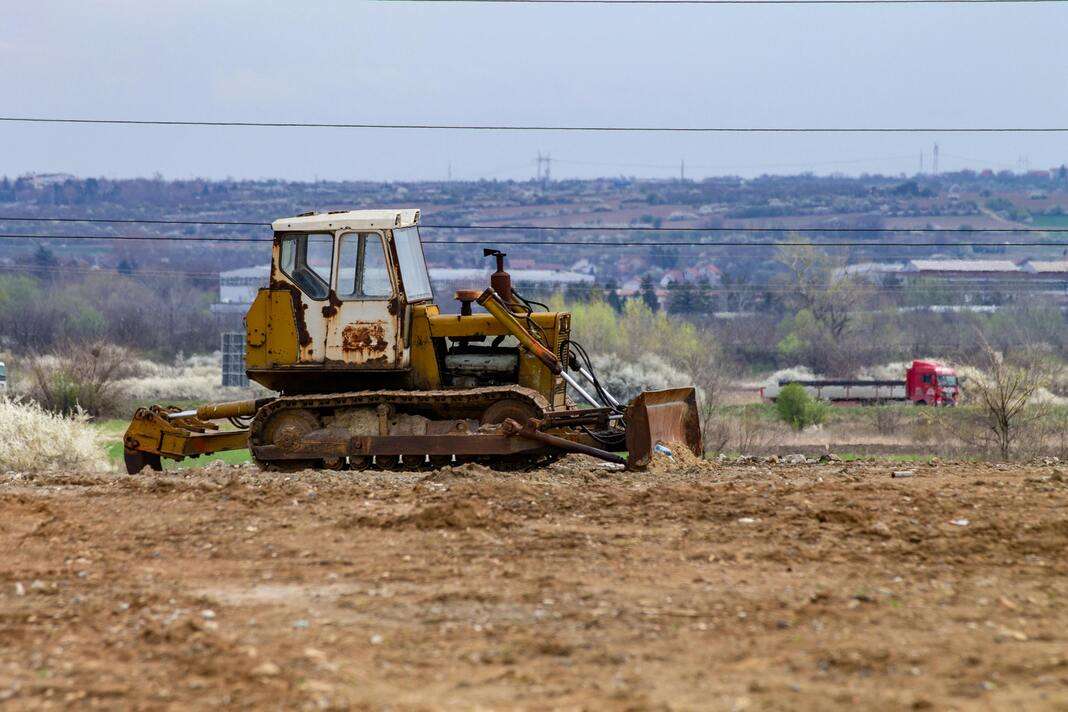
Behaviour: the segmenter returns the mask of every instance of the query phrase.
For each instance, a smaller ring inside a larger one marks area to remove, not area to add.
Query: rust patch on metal
[[[337,314],[342,303],[333,289],[330,289],[328,293],[328,304],[323,306],[321,311],[324,318],[328,319],[333,317]]]
[[[296,321],[300,346],[305,347],[311,345],[312,339],[307,329],[305,313],[308,307],[308,305],[299,300],[299,291],[296,297],[298,306],[296,310]]]
[[[342,333],[342,349],[346,352],[362,352],[366,359],[373,358],[375,354],[381,354],[385,352],[388,345],[385,336],[386,323],[382,321],[375,322],[353,323],[345,326]]]

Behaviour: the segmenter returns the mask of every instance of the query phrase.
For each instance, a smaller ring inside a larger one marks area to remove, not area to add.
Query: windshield
[[[938,381],[939,385],[945,387],[954,387],[957,385],[957,381],[956,376],[950,375],[938,375]]]
[[[393,235],[397,253],[401,275],[404,285],[407,300],[411,302],[432,298],[432,290],[417,228],[413,226],[405,228],[394,230]]]

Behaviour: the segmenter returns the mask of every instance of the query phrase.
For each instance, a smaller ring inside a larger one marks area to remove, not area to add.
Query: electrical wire
[[[1068,228],[1051,227],[1047,228],[1019,227],[989,228],[960,227],[954,228],[911,227],[905,228],[870,227],[712,227],[596,226],[494,225],[446,224],[419,224],[424,229],[526,231],[603,232],[703,233],[737,232],[772,233],[861,233],[992,234],[1068,233]],[[271,222],[174,219],[88,218],[25,216],[0,216],[0,222],[41,222],[113,224],[160,224],[269,227]]]
[[[732,241],[702,242],[698,241],[668,240],[597,241],[560,239],[554,240],[532,240],[470,239],[466,240],[420,240],[425,245],[493,245],[538,246],[577,245],[592,247],[669,247],[720,248],[725,247],[754,248],[805,247],[815,248],[848,247],[883,248],[927,247],[946,249],[956,247],[1068,247],[1068,241],[996,241],[986,242],[964,241],[945,242],[931,241],[835,241],[831,242],[791,241],[760,242]],[[150,236],[118,235],[60,235],[0,233],[0,239],[15,239],[69,241],[91,240],[102,241],[150,241],[196,243],[252,243],[269,244],[273,240],[269,238],[212,237]]]
[[[735,126],[647,126],[532,124],[524,125],[448,123],[348,123],[228,121],[143,119],[29,117],[25,116],[0,116],[0,122],[17,123],[191,127],[229,127],[406,130],[513,132],[597,132],[620,133],[750,133],[755,134],[778,133],[815,133],[819,134],[852,133],[1068,133],[1068,127],[1048,126],[950,127],[942,126],[863,127],[855,126],[828,127],[772,126],[757,127]],[[910,3],[977,3],[1062,2],[1066,0],[907,0]],[[902,3],[906,0],[822,0],[821,2],[846,4],[854,2]],[[763,0],[770,3],[783,0]]]
[[[910,5],[955,4],[959,5],[974,4],[1057,4],[1065,0],[375,0],[379,2],[403,2],[427,4],[439,3],[460,4],[538,4],[561,5],[620,5],[624,6],[637,5],[651,6],[662,5],[690,5],[694,6],[707,5]]]
[[[1015,279],[1009,280],[990,279],[974,283],[960,282],[936,284],[864,285],[861,291],[879,294],[897,294],[911,289],[935,291],[952,291],[967,293],[972,291],[1018,293],[1068,293],[1068,285],[1065,280],[1050,280],[1054,284],[1046,283],[1040,277],[1032,281]],[[205,279],[218,279],[221,273],[171,270],[139,269],[127,273],[114,269],[87,267],[72,265],[47,266],[30,264],[0,265],[0,272],[10,272],[44,274],[72,274],[118,276],[129,278],[186,277]],[[699,287],[695,285],[688,288],[692,295],[738,295],[754,297],[787,295],[803,291],[832,291],[840,288],[833,285],[805,285],[770,284],[766,285],[738,285]],[[588,293],[609,291],[601,285],[575,286],[554,289],[553,292],[580,291]],[[624,297],[631,296],[620,293]]]
[[[64,274],[77,274],[115,276],[121,276],[130,278],[145,277],[182,277],[219,279],[220,272],[192,271],[135,268],[128,271],[121,271],[116,268],[104,268],[79,265],[69,265],[65,264],[53,266],[33,264],[20,264],[0,264],[0,270],[5,271]]]
[[[237,226],[246,226],[269,227],[272,223],[266,222],[219,220],[196,220],[152,218],[96,218],[78,217],[30,216],[2,216],[0,221],[23,222],[93,223],[108,224],[155,224]]]

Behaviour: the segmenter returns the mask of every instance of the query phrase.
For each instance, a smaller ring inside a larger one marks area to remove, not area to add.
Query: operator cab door
[[[397,294],[396,281],[383,234],[379,232],[341,232],[337,239],[335,276],[329,302],[322,310],[325,324],[325,358],[329,362],[372,369],[392,369],[407,367],[407,356],[400,333],[399,305],[402,301]]]

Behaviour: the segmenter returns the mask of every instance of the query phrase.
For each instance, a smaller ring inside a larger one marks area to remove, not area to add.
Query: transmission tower
[[[546,183],[551,182],[551,155],[547,153],[543,155],[539,150],[536,158],[537,164],[537,180]]]
[[[933,149],[933,160],[932,158],[933,165],[932,169],[933,175],[938,175],[939,171],[939,147],[937,143],[935,143]]]

